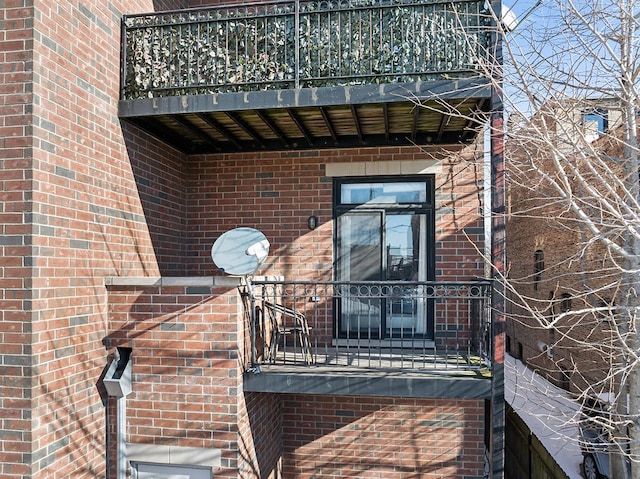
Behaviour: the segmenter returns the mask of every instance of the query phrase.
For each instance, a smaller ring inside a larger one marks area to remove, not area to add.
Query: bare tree
[[[504,67],[507,173],[509,189],[508,254],[510,269],[504,281],[511,303],[513,332],[534,331],[535,342],[526,358],[533,367],[570,391],[581,403],[593,405],[593,398],[606,398],[603,413],[589,419],[576,416],[573,420],[588,421],[604,430],[612,452],[612,478],[640,479],[640,242],[640,196],[637,127],[640,63],[640,3],[632,0],[546,0],[522,23],[511,21],[504,37]],[[534,4],[516,5],[522,15]]]

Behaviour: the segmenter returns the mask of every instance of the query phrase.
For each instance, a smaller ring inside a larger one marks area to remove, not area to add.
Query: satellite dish
[[[503,4],[501,7],[502,16],[501,14],[501,22],[503,27],[505,31],[510,32],[514,31],[518,26],[522,23],[541,5],[543,0],[538,0],[529,10],[525,12],[523,16],[519,20],[518,18],[511,9]]]
[[[503,5],[502,6],[502,17],[501,21],[505,30],[509,32],[513,31],[518,25],[520,23],[516,16],[511,9]]]
[[[269,251],[269,242],[262,232],[252,228],[243,227],[230,230],[224,233],[214,242],[211,252],[211,256],[214,263],[220,270],[227,274],[234,276],[245,276],[254,274],[267,258]]]

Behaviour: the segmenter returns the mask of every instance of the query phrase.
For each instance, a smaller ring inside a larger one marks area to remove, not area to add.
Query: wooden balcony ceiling
[[[487,82],[465,79],[443,81],[299,89],[295,90],[277,90],[178,96],[145,99],[121,100],[119,107],[120,118],[137,126],[164,142],[187,154],[205,154],[214,153],[359,147],[392,145],[451,145],[468,143],[474,139],[490,107],[490,89]]]

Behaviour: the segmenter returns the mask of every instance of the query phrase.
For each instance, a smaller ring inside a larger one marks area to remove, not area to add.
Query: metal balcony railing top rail
[[[129,99],[260,90],[408,82],[437,79],[481,76],[490,62],[489,51],[491,17],[486,9],[484,0],[426,1],[404,0],[298,0],[212,7],[150,14],[125,16],[123,20],[122,99]]]
[[[491,281],[445,283],[433,282],[295,282],[253,281],[253,306],[252,340],[254,355],[254,364],[315,365],[401,370],[479,371],[490,369],[492,356],[491,319]]]

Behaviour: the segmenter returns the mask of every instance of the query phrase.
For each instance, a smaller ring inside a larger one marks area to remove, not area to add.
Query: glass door
[[[375,182],[364,180],[337,184],[336,221],[336,280],[350,282],[350,286],[343,286],[338,298],[337,332],[339,337],[356,339],[433,338],[433,301],[424,297],[424,287],[418,283],[434,279],[434,241],[432,182],[427,180],[403,180]],[[392,286],[382,288],[378,285],[364,282],[391,282]]]
[[[396,213],[384,211],[362,211],[345,213],[338,218],[338,259],[338,280],[357,283],[342,289],[339,324],[341,336],[352,338],[410,338],[418,336],[425,337],[428,331],[428,314],[427,302],[421,297],[423,290],[416,282],[427,280],[427,263],[425,259],[427,214]],[[361,282],[380,281],[407,282],[407,286],[396,284],[382,294],[378,286],[367,284],[357,285]]]

